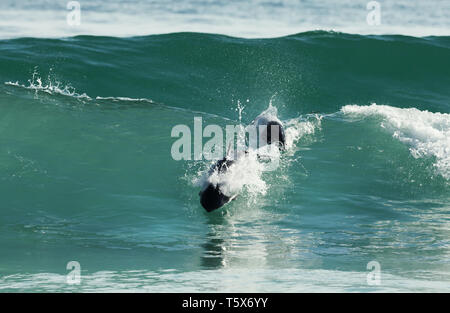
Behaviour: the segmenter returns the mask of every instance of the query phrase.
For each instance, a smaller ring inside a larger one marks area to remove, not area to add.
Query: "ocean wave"
[[[447,180],[450,179],[450,114],[436,112],[422,111],[415,108],[398,108],[386,105],[381,105],[373,104],[368,106],[351,105],[347,105],[342,108],[341,112],[349,116],[354,116],[371,117],[376,116],[381,117],[380,127],[391,133],[393,137],[408,145],[411,155],[415,158],[434,157],[436,160],[434,164],[438,173]]]
[[[382,99],[392,99],[397,106],[405,106],[407,100],[414,107],[448,113],[449,57],[450,37],[436,37],[418,38],[402,36],[365,36],[323,31],[312,31],[278,38],[262,39],[243,39],[214,34],[190,33],[178,33],[163,35],[125,38],[82,36],[63,39],[47,39],[25,38],[2,41],[2,54],[0,58],[0,81],[38,91],[72,96],[99,101],[154,103],[230,117],[230,103],[239,99],[250,99],[249,107],[256,107],[252,114],[260,112],[273,94],[277,93],[279,101],[275,105],[289,107],[297,117],[311,112],[330,113],[335,112],[355,99],[360,103],[378,102]],[[52,76],[52,81],[32,79],[30,84],[25,84],[34,68],[39,68],[40,77]],[[329,101],[331,95],[335,101]]]

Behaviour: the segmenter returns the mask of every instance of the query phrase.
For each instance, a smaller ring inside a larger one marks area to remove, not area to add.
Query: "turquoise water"
[[[0,291],[424,291],[450,291],[449,193],[450,165],[450,38],[445,36],[413,37],[397,35],[357,35],[320,31],[267,39],[246,39],[203,33],[179,33],[126,38],[81,36],[58,39],[19,38],[0,41],[0,184],[1,206],[0,229]],[[258,184],[245,186],[236,200],[209,215],[200,205],[196,180],[209,166],[209,161],[174,161],[171,155],[171,129],[177,124],[193,125],[194,117],[202,116],[204,125],[248,124],[271,103],[286,126],[291,146],[282,156],[279,169],[256,176]],[[73,260],[81,264],[81,285],[66,284],[67,263]],[[368,262],[377,260],[381,267],[381,285],[367,285]],[[238,110],[244,106],[240,120]]]

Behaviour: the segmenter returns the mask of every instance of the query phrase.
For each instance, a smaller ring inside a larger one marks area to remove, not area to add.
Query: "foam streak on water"
[[[18,87],[27,89],[32,90],[36,92],[44,92],[48,94],[56,94],[82,99],[92,100],[88,95],[84,94],[86,93],[80,94],[76,93],[74,88],[69,86],[63,86],[59,81],[54,84],[49,80],[48,84],[43,84],[41,78],[32,79],[34,80],[30,80],[28,86],[23,85],[18,82],[5,82],[5,85]]]

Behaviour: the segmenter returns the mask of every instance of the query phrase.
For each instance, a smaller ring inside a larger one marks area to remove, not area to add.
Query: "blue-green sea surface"
[[[450,291],[450,38],[445,36],[413,37],[394,35],[375,36],[316,31],[269,39],[246,39],[202,33],[180,33],[125,38],[82,36],[59,39],[18,38],[0,41],[0,291],[141,291],[262,292],[329,291]],[[203,125],[248,124],[271,103],[286,126],[290,144],[277,170],[257,176],[251,188],[244,186],[238,198],[214,213],[208,213],[200,206],[196,180],[211,163],[207,161],[175,161],[171,155],[173,126],[181,124],[192,126],[196,117],[202,117]],[[81,265],[81,284],[67,284],[67,262],[76,261]],[[380,285],[368,284],[368,262],[377,261],[381,268]]]

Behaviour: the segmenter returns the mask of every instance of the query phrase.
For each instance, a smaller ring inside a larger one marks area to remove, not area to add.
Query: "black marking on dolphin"
[[[204,207],[206,211],[210,212],[219,208],[231,201],[235,197],[229,197],[223,194],[220,189],[220,185],[213,185],[212,183],[208,183],[208,185],[199,193],[200,197],[200,204]],[[235,161],[224,158],[216,163],[210,170],[208,175],[210,176],[212,173],[217,171],[220,175],[221,174],[225,173],[228,169]]]
[[[285,138],[285,134],[283,126],[279,122],[275,121],[269,121],[267,124],[266,132],[267,144],[277,143],[281,151],[285,149],[285,143],[286,139]],[[274,134],[278,134],[278,138],[273,138],[272,140],[272,132],[274,132]]]

